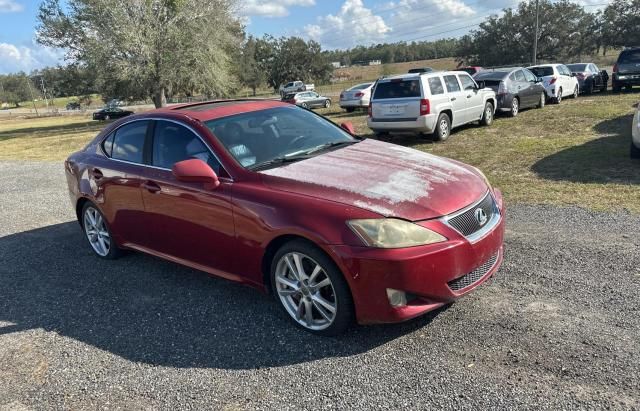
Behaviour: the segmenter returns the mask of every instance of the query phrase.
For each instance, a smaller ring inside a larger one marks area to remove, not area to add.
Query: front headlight
[[[383,218],[379,219],[369,219],[351,220],[347,222],[349,226],[364,242],[367,246],[381,248],[399,248],[430,244],[446,241],[447,238],[433,231],[418,225],[402,220],[390,218]]]

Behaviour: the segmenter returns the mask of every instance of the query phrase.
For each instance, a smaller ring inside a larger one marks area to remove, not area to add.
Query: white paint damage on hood
[[[449,160],[413,149],[370,139],[367,139],[359,143],[305,160],[276,168],[261,171],[262,174],[333,189],[332,199],[387,216],[397,214],[398,205],[406,203],[420,203],[429,197],[435,186],[441,186],[453,183],[467,181],[471,178],[477,179],[478,176],[468,169]]]

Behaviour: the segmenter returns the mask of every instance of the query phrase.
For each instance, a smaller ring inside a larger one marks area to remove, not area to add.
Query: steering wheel
[[[290,141],[288,145],[291,147],[295,148],[301,146],[301,142],[311,138],[313,136],[305,135],[301,135],[294,138]]]

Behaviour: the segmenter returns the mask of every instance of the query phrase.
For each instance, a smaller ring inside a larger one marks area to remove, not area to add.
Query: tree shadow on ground
[[[21,128],[13,130],[5,130],[0,133],[0,141],[10,140],[16,138],[37,138],[54,136],[58,136],[62,137],[71,134],[76,134],[82,132],[94,132],[96,133],[103,129],[110,122],[99,122],[88,119],[85,121],[76,123],[47,126]]]
[[[640,184],[640,162],[630,158],[631,131],[633,115],[629,114],[612,119],[603,121],[594,126],[594,131],[603,136],[580,145],[568,148],[541,159],[532,166],[532,170],[541,177],[549,180],[585,183],[593,183]]]
[[[143,254],[131,253],[115,261],[106,261],[93,256],[77,222],[68,222],[11,235],[0,238],[0,321],[10,322],[0,329],[0,335],[39,328],[78,340],[132,361],[175,367],[210,367],[224,369],[250,369],[295,364],[330,357],[345,357],[365,352],[429,324],[442,309],[403,324],[379,326],[355,327],[342,336],[334,338],[317,337],[293,326],[272,298],[252,289]]]

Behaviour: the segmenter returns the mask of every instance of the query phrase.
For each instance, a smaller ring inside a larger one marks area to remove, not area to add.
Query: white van
[[[461,71],[447,71],[427,73],[412,73],[383,78],[377,81],[372,93],[367,124],[377,135],[393,132],[407,132],[423,134],[432,134],[436,140],[442,141],[448,138],[452,128],[475,121],[488,125],[492,124],[496,103],[496,96],[494,91],[488,88],[481,89],[468,73]]]

